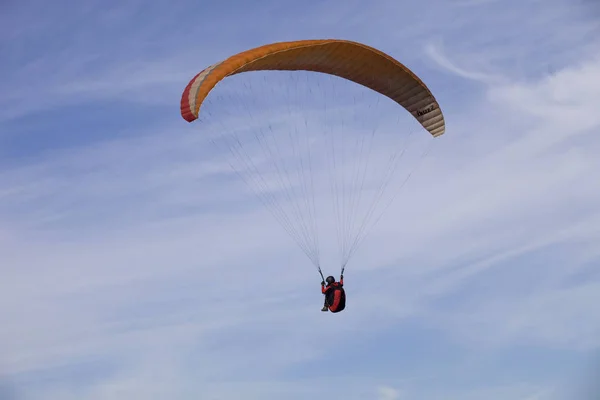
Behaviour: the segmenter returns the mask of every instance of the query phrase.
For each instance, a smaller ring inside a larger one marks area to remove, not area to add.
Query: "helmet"
[[[333,276],[329,276],[326,278],[326,282],[329,284],[331,284],[335,282],[335,278]]]

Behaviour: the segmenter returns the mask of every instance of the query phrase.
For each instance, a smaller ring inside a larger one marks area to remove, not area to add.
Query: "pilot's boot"
[[[320,310],[324,312],[328,311],[328,307],[326,306],[322,306],[324,307]]]

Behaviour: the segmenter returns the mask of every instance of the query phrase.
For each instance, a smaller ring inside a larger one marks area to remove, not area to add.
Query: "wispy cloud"
[[[480,72],[476,70],[470,70],[469,67],[462,67],[455,64],[445,53],[442,43],[429,42],[425,48],[425,53],[437,64],[448,71],[461,77],[490,84],[503,80],[501,76],[494,75],[491,73]]]

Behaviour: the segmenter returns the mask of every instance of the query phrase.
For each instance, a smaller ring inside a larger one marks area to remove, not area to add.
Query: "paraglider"
[[[337,233],[341,272],[342,277],[347,263],[386,208],[378,214],[377,208],[383,203],[389,205],[395,196],[385,203],[382,199],[405,150],[396,148],[397,127],[380,128],[392,115],[400,117],[396,110],[398,105],[434,138],[445,133],[445,121],[438,103],[426,85],[403,64],[379,50],[363,44],[346,40],[324,39],[272,43],[244,51],[209,66],[192,78],[183,92],[180,103],[181,115],[188,122],[200,120],[203,129],[218,148],[229,152],[233,159],[227,162],[267,208],[315,266],[322,278],[321,251],[330,247],[320,245],[319,226],[334,225]],[[325,304],[330,311],[337,312],[345,308],[345,293],[340,282],[327,283]],[[321,210],[317,205],[330,189],[329,209]],[[369,116],[378,107],[385,108],[381,117]],[[397,124],[409,128],[411,122]],[[326,224],[326,216],[336,220]],[[228,82],[239,85],[230,89]],[[382,154],[387,150],[391,152],[390,157]],[[383,165],[377,171],[377,162]]]
[[[338,283],[333,276],[328,276],[325,281],[321,281],[321,293],[325,295],[324,305],[321,311],[325,312],[330,310],[333,314],[344,310],[346,303],[346,296],[345,291],[343,287],[343,275],[341,275]],[[326,282],[328,284],[325,286]]]

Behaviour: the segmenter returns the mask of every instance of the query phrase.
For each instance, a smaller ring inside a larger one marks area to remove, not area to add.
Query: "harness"
[[[336,282],[330,285],[326,293],[325,298],[325,302],[327,306],[331,312],[336,313],[341,311],[345,309],[346,298],[345,293],[344,287],[338,283],[340,282]]]
[[[327,291],[325,295],[327,302],[328,305],[331,306],[331,301],[333,300],[336,291],[342,291],[341,296],[345,295],[345,292],[343,288],[339,283],[340,282],[335,282],[327,286],[331,289]]]

